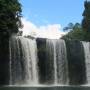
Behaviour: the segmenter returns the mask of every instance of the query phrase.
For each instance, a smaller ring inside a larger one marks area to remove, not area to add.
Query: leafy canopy
[[[21,27],[22,26],[21,21],[21,19],[20,21],[22,14],[21,16],[22,8],[21,10],[21,5],[18,0],[0,0],[0,33],[4,33],[3,32],[10,35],[13,33],[17,33],[20,26]]]
[[[79,40],[90,41],[90,1],[85,1],[84,4],[85,9],[83,13],[83,17],[82,24],[76,23],[77,24],[69,23],[67,27],[63,27],[65,28],[62,30],[67,31],[68,30],[69,31],[68,34],[65,35],[61,38],[65,39],[69,39],[72,40],[70,39],[75,40]]]
[[[90,1],[85,1],[84,5],[85,9],[83,13],[83,15],[82,26],[85,31],[90,32]]]
[[[68,24],[70,26],[66,26],[69,28],[65,30],[71,30],[68,32],[69,33],[65,35],[61,38],[63,39],[76,40],[84,40],[84,34],[85,34],[83,30],[82,31],[82,27],[81,24],[77,23],[73,24],[73,22],[71,26],[70,24],[72,23]],[[64,29],[65,29],[65,28],[64,27]]]

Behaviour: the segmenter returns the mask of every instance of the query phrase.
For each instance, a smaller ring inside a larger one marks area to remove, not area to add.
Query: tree
[[[82,27],[85,33],[85,39],[88,41],[90,41],[90,1],[85,1],[84,4],[85,9],[83,13],[83,14]]]
[[[67,39],[74,40],[84,40],[84,35],[85,37],[84,33],[85,34],[83,30],[82,31],[82,27],[81,24],[77,23],[71,25],[73,25],[73,26],[69,32],[61,38],[63,39]],[[69,24],[68,23],[68,25],[69,25]]]
[[[17,33],[20,26],[21,27],[22,26],[21,21],[21,19],[20,21],[22,14],[21,16],[22,8],[21,10],[21,5],[18,0],[0,0],[0,33],[3,34],[8,34],[9,36],[13,33]]]
[[[77,23],[75,24],[71,24],[73,23],[68,24],[68,26],[64,28],[64,31],[69,30],[70,30],[70,32],[61,38],[66,39],[72,39],[79,40],[90,41],[90,1],[85,0],[87,1],[84,2],[84,5],[85,9],[83,13],[83,17],[82,24]]]
[[[73,23],[69,23],[66,27],[63,28],[63,32],[64,31],[72,30],[74,25]]]
[[[84,4],[85,9],[83,13],[83,15],[82,26],[85,31],[90,32],[90,1],[85,1]]]
[[[0,76],[0,85],[9,85],[10,81],[9,83],[10,79],[10,57],[9,59],[10,55],[10,51],[9,46],[10,48],[9,43],[9,38],[13,33],[17,33],[19,28],[20,26],[21,28],[21,23],[20,19],[22,15],[21,14],[22,10],[21,9],[21,5],[18,0],[0,0],[0,73],[1,71]]]

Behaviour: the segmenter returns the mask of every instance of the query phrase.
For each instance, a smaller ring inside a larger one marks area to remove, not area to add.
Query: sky
[[[71,22],[74,23],[78,22],[81,23],[83,16],[82,18],[82,14],[84,10],[84,1],[86,0],[20,0],[20,2],[22,5],[22,16],[23,14],[22,22],[24,26],[22,30],[23,30],[24,34],[25,35],[30,34],[36,36],[36,37],[51,38],[51,39],[56,38],[56,39],[61,37],[63,35],[67,33],[68,32],[63,32],[63,27],[67,26],[67,24]]]

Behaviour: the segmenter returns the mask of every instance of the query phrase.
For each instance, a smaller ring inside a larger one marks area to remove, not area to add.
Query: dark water
[[[0,87],[0,90],[90,90],[90,87]]]

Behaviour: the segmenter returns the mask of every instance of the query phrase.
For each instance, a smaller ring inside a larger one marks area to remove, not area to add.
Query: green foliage
[[[66,39],[70,39],[79,40],[90,41],[90,1],[85,1],[84,5],[85,9],[83,13],[83,17],[82,24],[76,23],[77,24],[69,23],[68,26],[63,29],[64,31],[68,31],[70,32],[61,38]]]
[[[66,35],[62,37],[62,39],[66,39],[75,40],[84,40],[85,33],[84,32],[82,29],[81,25],[78,23],[74,24],[76,25],[72,24],[74,26],[72,27],[71,25],[71,29],[68,33],[67,35],[66,33]],[[70,28],[70,27],[69,26],[69,28]]]
[[[72,30],[74,25],[72,24],[74,23],[69,23],[66,28],[65,26],[63,29],[65,31]]]
[[[90,33],[90,1],[87,2],[86,0],[84,4],[85,9],[83,13],[83,15],[82,26],[85,31],[89,31]]]
[[[21,5],[18,0],[0,0],[0,32],[3,33],[3,32],[7,34],[7,32],[10,36],[12,33],[17,33],[18,32],[18,28],[22,26],[21,24],[21,20],[20,19],[22,15],[21,14],[22,10],[21,9]]]
[[[85,9],[83,13],[83,14],[82,27],[85,32],[85,39],[89,41],[90,41],[90,1],[85,1],[84,5]]]

